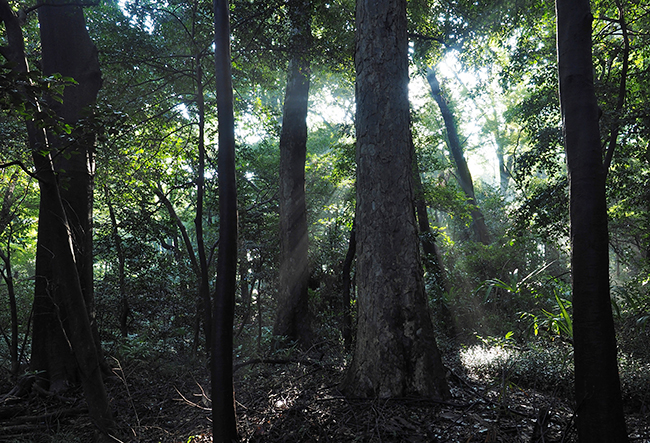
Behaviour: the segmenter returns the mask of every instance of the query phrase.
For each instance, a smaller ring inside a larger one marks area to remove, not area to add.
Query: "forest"
[[[0,0],[0,441],[19,443],[98,442],[455,442],[588,443],[650,442],[650,4],[642,0],[177,0]]]

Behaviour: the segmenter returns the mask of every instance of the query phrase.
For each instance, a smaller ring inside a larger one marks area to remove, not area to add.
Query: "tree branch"
[[[623,7],[620,0],[616,0],[616,4],[619,11],[619,21],[623,37],[623,62],[620,82],[619,87],[619,94],[616,106],[609,143],[604,160],[603,165],[605,176],[608,173],[616,146],[618,134],[620,130],[620,115],[624,105],[626,92],[626,84],[628,67],[629,49],[629,38],[627,30],[627,26],[625,20]]]
[[[25,164],[19,161],[13,161],[8,163],[2,164],[0,164],[0,169],[4,169],[13,166],[19,166],[26,174],[35,179],[39,180],[38,176],[34,173],[29,170]]]
[[[99,0],[96,0],[91,2],[76,2],[56,4],[49,3],[43,2],[44,3],[39,3],[24,10],[25,14],[28,14],[39,8],[45,6],[62,7],[71,6],[84,7],[99,6]]]
[[[408,33],[408,38],[412,40],[434,41],[435,41],[442,44],[443,46],[448,47],[448,45],[442,38],[429,36],[416,33]]]

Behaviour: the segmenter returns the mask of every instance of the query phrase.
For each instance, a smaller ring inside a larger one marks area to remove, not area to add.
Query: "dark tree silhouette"
[[[594,90],[591,31],[592,18],[589,0],[556,0],[560,99],[570,186],[570,202],[573,293],[573,318],[577,424],[580,442],[604,443],[625,442],[627,438],[617,366],[615,333],[609,291],[609,247],[605,188],[606,168],[603,163],[599,126],[599,110]]]
[[[219,131],[219,154],[218,163],[220,234],[217,268],[217,280],[213,314],[213,345],[211,363],[212,417],[213,421],[213,441],[217,443],[229,443],[237,438],[237,432],[234,401],[233,376],[233,332],[237,261],[237,198],[235,172],[235,148],[233,96],[230,42],[229,0],[214,0],[215,48],[215,58]]]

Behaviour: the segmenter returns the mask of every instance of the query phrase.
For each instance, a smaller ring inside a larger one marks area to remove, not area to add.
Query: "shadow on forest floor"
[[[453,399],[446,402],[409,398],[382,400],[345,399],[337,389],[345,364],[344,355],[315,359],[297,355],[285,361],[277,360],[239,365],[235,378],[239,431],[242,442],[460,442],[576,442],[571,403],[566,397],[566,390],[542,384],[544,389],[523,388],[523,383],[517,384],[510,366],[501,365],[491,373],[470,368],[463,358],[449,357],[446,362]],[[112,361],[116,376],[106,382],[119,425],[120,439],[125,442],[198,443],[211,442],[207,370],[203,363],[167,360],[161,357],[152,360]],[[58,398],[32,394],[29,398],[3,402],[0,406],[0,441],[19,443],[88,442],[93,430],[79,390]],[[643,407],[627,414],[629,438],[635,442],[650,442],[650,417]],[[532,439],[537,423],[542,423],[543,439]],[[11,386],[3,384],[1,392],[7,392]]]

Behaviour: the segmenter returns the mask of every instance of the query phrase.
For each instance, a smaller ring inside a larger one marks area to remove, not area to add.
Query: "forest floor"
[[[576,441],[572,402],[563,394],[566,390],[540,383],[541,389],[521,386],[505,365],[490,374],[469,370],[457,354],[446,355],[446,362],[452,398],[446,402],[413,398],[367,400],[345,398],[338,389],[346,362],[346,356],[337,354],[333,347],[308,354],[288,354],[281,358],[263,361],[249,359],[236,363],[235,381],[238,426],[241,442],[411,442],[567,442]],[[113,407],[117,414],[119,438],[125,442],[200,443],[211,442],[209,388],[208,372],[204,364],[189,360],[171,360],[162,354],[149,359],[109,360],[116,376],[106,380]],[[27,398],[0,403],[0,441],[18,443],[90,442],[94,431],[79,391],[73,391],[60,398],[34,393]],[[650,415],[644,407],[626,405],[629,436],[631,442],[650,442]],[[0,386],[0,392],[7,392],[12,386],[5,379]]]

